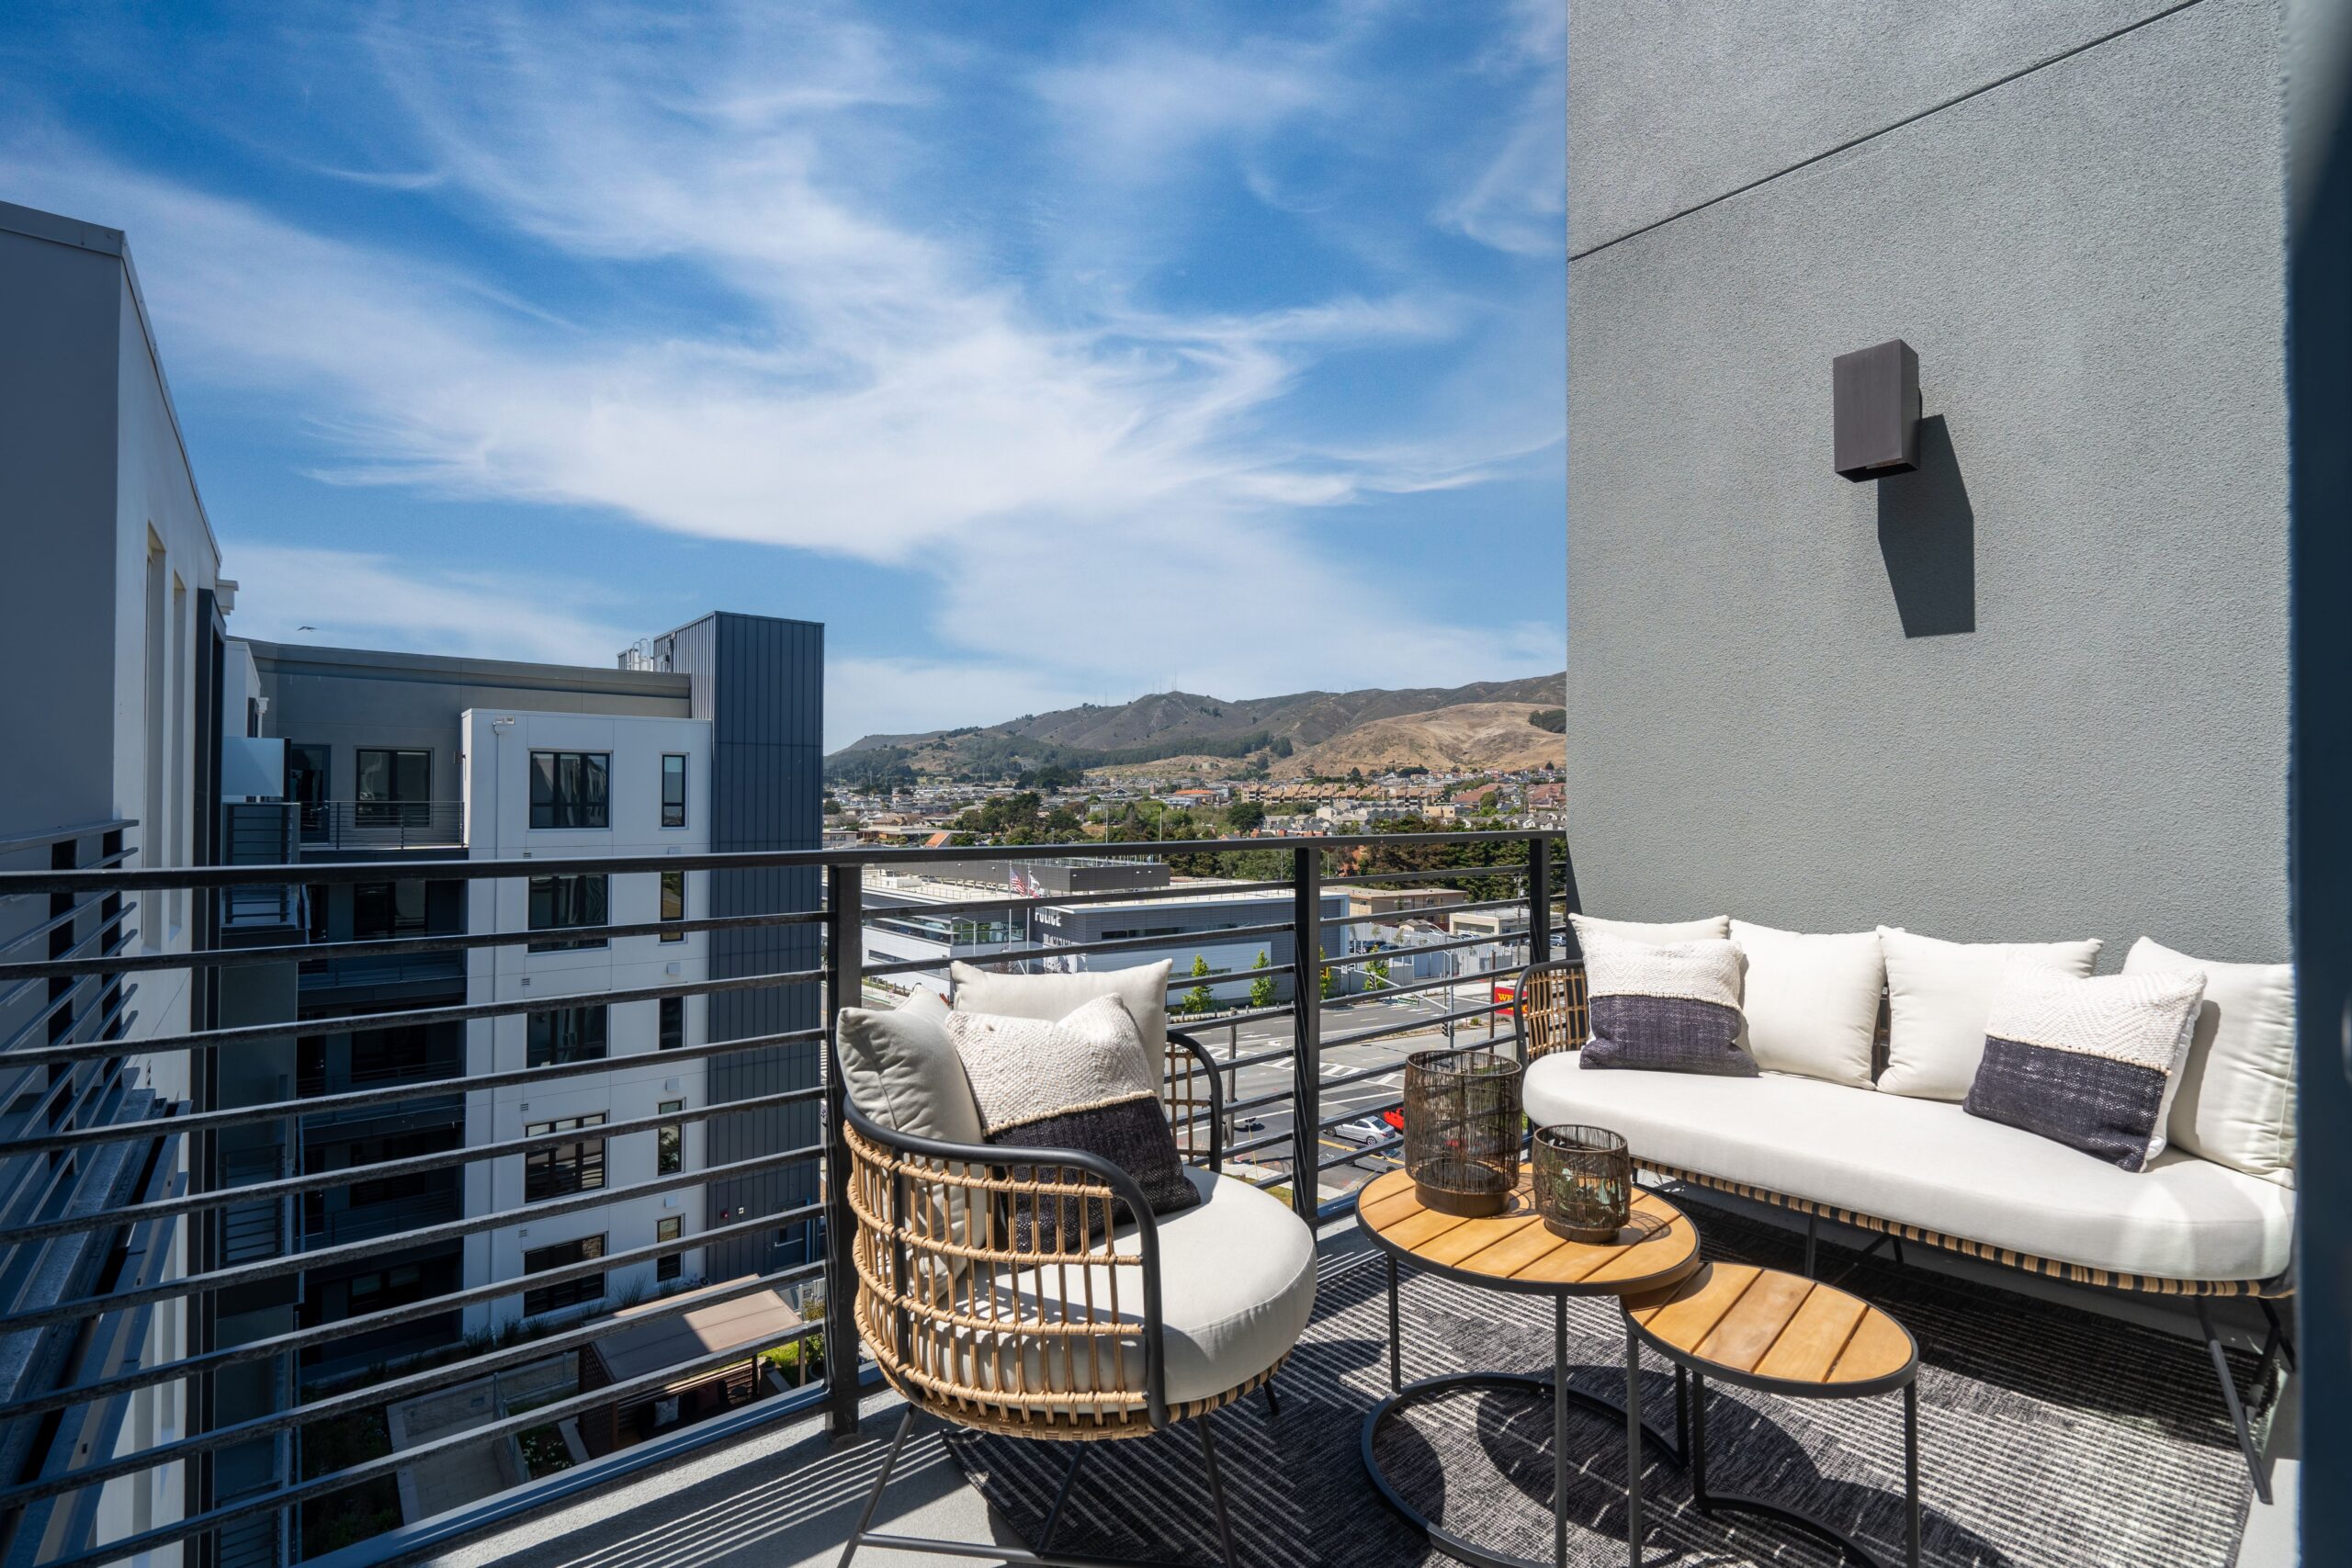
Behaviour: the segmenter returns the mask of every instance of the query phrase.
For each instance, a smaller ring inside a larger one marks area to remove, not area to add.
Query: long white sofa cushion
[[[2129,1172],[2019,1129],[1969,1116],[1958,1103],[1883,1094],[1775,1072],[1747,1080],[1626,1070],[1582,1070],[1577,1053],[1562,1051],[1533,1063],[1524,1080],[1525,1111],[1535,1125],[1583,1122],[1624,1134],[1635,1157],[2044,1258],[2099,1269],[2180,1280],[2257,1280],[2280,1274],[2289,1263],[2294,1196],[2290,1189],[2171,1148],[2143,1172]]]

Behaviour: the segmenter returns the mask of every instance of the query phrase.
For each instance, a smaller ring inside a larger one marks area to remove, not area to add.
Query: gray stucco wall
[[[1569,833],[1585,906],[1606,915],[1668,919],[1716,911],[1811,931],[1897,923],[1957,939],[2105,937],[2109,966],[2141,932],[2215,958],[2286,956],[2286,511],[2278,10],[2267,0],[2206,0],[1936,109],[2056,39],[2015,5],[1960,5],[1917,49],[1943,49],[1940,72],[1906,54],[1889,86],[1815,93],[1860,6],[1724,8],[1710,26],[1739,29],[1695,51],[1663,35],[1689,12],[1589,3],[1571,12],[1571,229],[1569,513]],[[1917,349],[1927,423],[1922,472],[1866,486],[1831,472],[1830,357],[1899,335]],[[1920,118],[1824,158],[1868,116]],[[1880,56],[1858,49],[1837,59],[1849,85],[1881,72]],[[2066,10],[2086,39],[2128,6]],[[1592,78],[1645,60],[1634,87]],[[1764,178],[1759,149],[1791,171]]]

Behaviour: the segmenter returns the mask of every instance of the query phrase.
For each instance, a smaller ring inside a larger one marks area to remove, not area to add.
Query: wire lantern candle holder
[[[1417,1052],[1408,1058],[1404,1073],[1404,1160],[1424,1207],[1465,1217],[1498,1214],[1508,1208],[1519,1181],[1520,1146],[1524,1122],[1521,1106],[1521,1065],[1489,1047]]]
[[[1536,1209],[1548,1231],[1568,1241],[1613,1244],[1629,1222],[1634,1187],[1632,1160],[1627,1141],[1614,1131],[1592,1126],[1567,1124],[1541,1127],[1532,1134],[1532,1190]]]

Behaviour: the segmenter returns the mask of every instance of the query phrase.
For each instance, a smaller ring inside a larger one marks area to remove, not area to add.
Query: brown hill
[[[1301,750],[1273,766],[1274,777],[1343,776],[1355,768],[1369,775],[1409,766],[1421,766],[1439,773],[1511,771],[1561,763],[1564,753],[1563,738],[1530,723],[1530,716],[1554,704],[1518,702],[1476,702],[1364,722],[1320,744]]]

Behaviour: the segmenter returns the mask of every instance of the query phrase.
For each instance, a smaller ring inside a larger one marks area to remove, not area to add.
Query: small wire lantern
[[[1541,1127],[1532,1134],[1532,1189],[1535,1206],[1548,1231],[1567,1240],[1592,1243],[1614,1243],[1629,1222],[1633,1186],[1633,1164],[1627,1141],[1615,1132],[1593,1126],[1569,1124]]]
[[[1418,1052],[1408,1056],[1404,1072],[1404,1155],[1420,1201],[1428,1208],[1456,1215],[1476,1216],[1501,1213],[1509,1204],[1519,1181],[1519,1149],[1523,1126],[1521,1064],[1487,1047]]]

